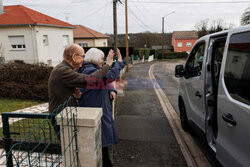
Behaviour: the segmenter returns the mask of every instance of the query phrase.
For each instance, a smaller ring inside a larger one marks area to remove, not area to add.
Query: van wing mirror
[[[184,76],[184,69],[183,65],[177,65],[175,68],[175,77],[179,78]]]

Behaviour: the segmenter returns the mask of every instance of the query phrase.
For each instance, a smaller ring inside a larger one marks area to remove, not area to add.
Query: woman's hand
[[[106,60],[106,65],[107,63],[110,67],[113,63],[114,51],[111,49],[109,52]]]
[[[110,99],[113,100],[116,98],[116,93],[113,91],[111,91],[110,94]]]
[[[74,93],[73,94],[74,98],[76,99],[80,99],[81,97],[81,93],[79,89],[77,88],[76,88]]]
[[[120,62],[124,61],[122,59],[122,56],[119,49],[117,47],[117,51],[118,61]]]

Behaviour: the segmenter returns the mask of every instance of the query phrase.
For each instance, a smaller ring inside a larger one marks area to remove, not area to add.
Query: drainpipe
[[[4,1],[0,0],[0,14],[3,14],[4,13],[4,9],[3,2]]]
[[[33,28],[29,23],[29,27],[31,30],[32,39],[33,51],[35,58],[35,63],[39,63],[38,53],[37,48],[36,33],[35,28]]]

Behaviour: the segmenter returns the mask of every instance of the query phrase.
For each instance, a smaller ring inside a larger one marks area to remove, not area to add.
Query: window
[[[63,47],[65,47],[69,45],[69,35],[63,35]]]
[[[192,45],[192,43],[191,42],[187,42],[186,45],[186,47],[191,47]]]
[[[224,78],[227,89],[232,98],[246,104],[250,105],[250,32],[244,32],[246,33],[235,34],[237,35],[232,35],[229,45],[227,58],[226,63]]]
[[[25,50],[26,47],[25,44],[24,36],[9,36],[10,41],[12,49],[13,50]]]
[[[177,47],[182,47],[182,42],[178,42],[177,45]]]
[[[43,45],[45,46],[49,45],[48,39],[48,35],[43,35]]]
[[[106,42],[103,42],[103,46],[106,46]]]
[[[88,43],[77,43],[82,47],[88,47]]]
[[[48,66],[52,66],[52,60],[50,59],[48,60],[47,61]]]
[[[202,66],[204,58],[205,44],[204,42],[195,47],[190,54],[190,55],[186,64],[185,71],[185,78],[196,77],[196,76],[200,76],[202,71]]]

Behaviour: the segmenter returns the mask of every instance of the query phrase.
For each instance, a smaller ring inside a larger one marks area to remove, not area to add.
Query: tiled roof
[[[173,34],[174,39],[198,39],[198,36],[197,31],[174,31]]]
[[[55,26],[61,27],[65,27],[74,28],[74,26],[70,24],[54,18],[41,13],[26,7],[21,5],[17,5],[13,6],[4,6],[4,13],[2,14],[0,14],[0,26],[20,25],[29,25],[27,24],[36,25]]]
[[[75,29],[73,30],[74,38],[109,38],[109,36],[96,31],[81,25],[75,25]]]

